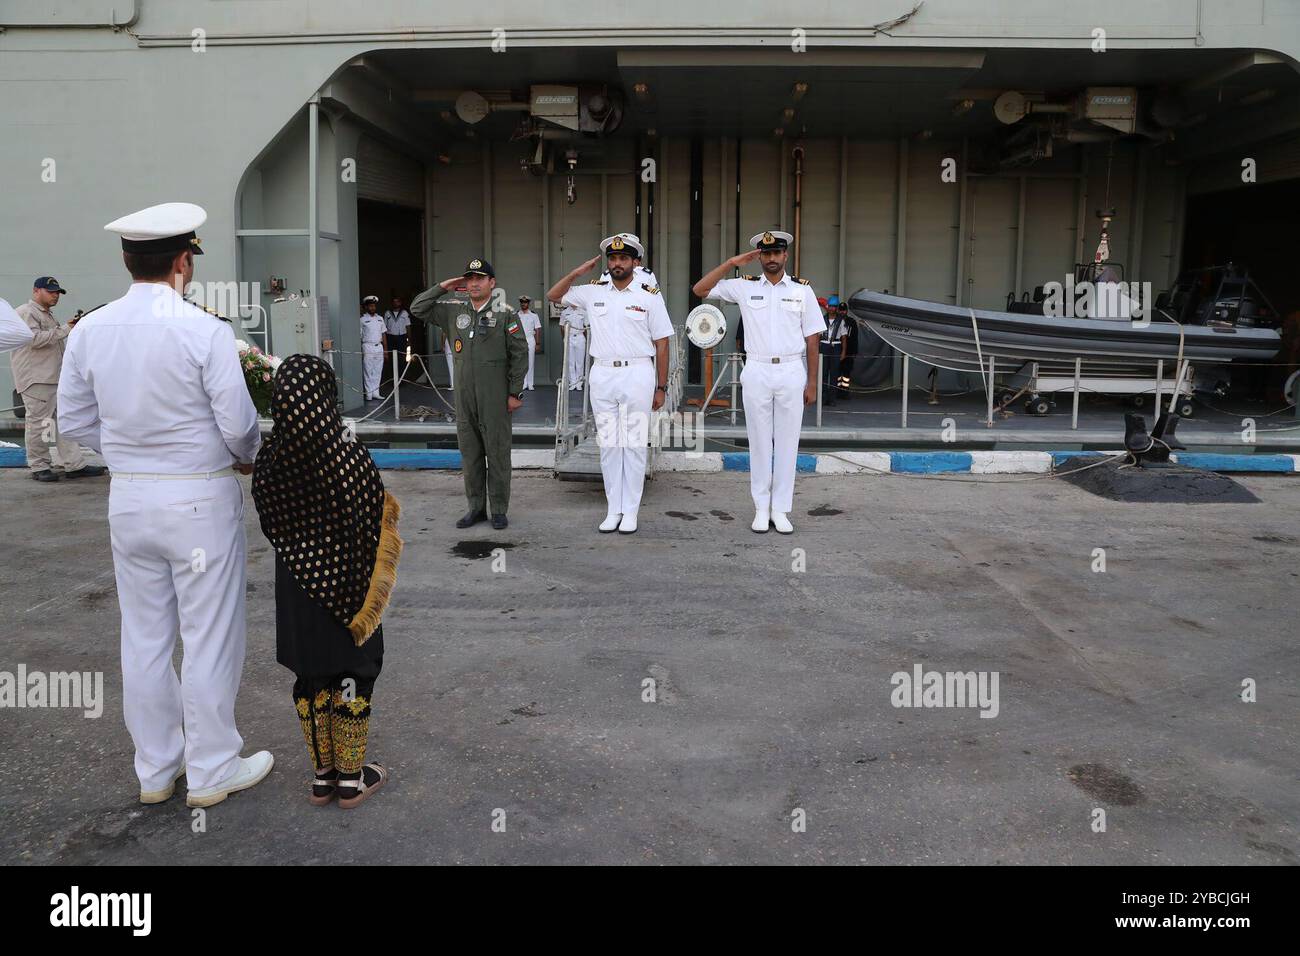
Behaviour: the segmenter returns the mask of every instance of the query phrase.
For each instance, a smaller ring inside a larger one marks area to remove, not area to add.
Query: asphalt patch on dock
[[[481,559],[489,557],[497,549],[509,550],[515,547],[514,543],[496,541],[490,540],[469,540],[457,542],[448,552],[454,556],[466,559]]]
[[[1119,461],[1084,469],[1086,458],[1074,458],[1068,464],[1069,469],[1058,475],[1065,481],[1097,496],[1113,501],[1141,503],[1218,504],[1227,503],[1259,503],[1259,499],[1249,490],[1225,475],[1175,464],[1134,466]]]

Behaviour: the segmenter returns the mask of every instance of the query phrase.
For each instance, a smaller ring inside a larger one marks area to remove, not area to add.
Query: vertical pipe
[[[966,262],[969,238],[967,234],[968,224],[967,206],[968,202],[968,182],[967,178],[968,138],[962,137],[962,152],[959,177],[958,244],[956,268],[956,284],[954,302],[958,305],[969,304],[966,288]]]
[[[397,349],[391,349],[392,361],[392,373],[393,389],[394,411],[394,421],[400,424],[400,393],[399,389],[400,381],[400,377],[398,369],[399,363],[399,353]]]
[[[1084,261],[1084,248],[1086,224],[1086,212],[1088,196],[1088,162],[1087,145],[1080,149],[1077,208],[1076,215],[1076,236],[1074,261],[1071,265],[1071,273],[1075,272],[1073,266]]]
[[[670,137],[664,136],[658,140],[658,148],[659,156],[656,165],[656,177],[658,181],[658,200],[661,205],[659,250],[656,258],[651,259],[652,272],[657,266],[656,277],[668,275],[670,249],[669,248],[670,227],[669,206],[669,157]]]
[[[719,246],[719,262],[724,261],[728,258],[726,237],[727,225],[726,209],[727,203],[726,173],[727,167],[726,147],[727,141],[725,137],[719,137]]]
[[[660,171],[658,159],[655,165],[655,177],[647,183],[646,190],[647,197],[644,204],[647,218],[647,229],[645,233],[637,233],[645,236],[647,257],[647,261],[652,269],[655,267],[655,227],[656,181],[659,177]],[[659,142],[656,138],[655,143],[656,152],[662,153],[658,148]],[[584,393],[588,390],[584,386]]]
[[[1163,389],[1163,359],[1157,361],[1157,371],[1154,407],[1157,418],[1160,410],[1162,389]]]
[[[484,138],[481,145],[482,165],[483,220],[483,255],[489,262],[495,258],[493,251],[493,197],[492,154],[491,143]]]
[[[988,372],[986,386],[987,410],[986,425],[992,426],[993,422],[992,416],[993,408],[993,397],[995,370],[995,355],[990,355],[988,359]],[[1033,374],[1037,377],[1037,365]]]
[[[1019,182],[1018,199],[1018,209],[1015,262],[1015,277],[1013,285],[1013,292],[1018,294],[1022,289],[1025,227],[1027,182],[1027,177],[1022,173],[1018,178]]]
[[[742,190],[741,167],[742,146],[740,137],[736,137],[734,217],[733,240],[733,255],[739,255],[741,247],[741,194]]]
[[[840,156],[839,213],[837,292],[843,302],[847,298],[846,279],[848,184],[849,141],[847,136],[842,136]]]
[[[1073,402],[1072,423],[1072,430],[1077,430],[1078,424],[1078,417],[1080,390],[1081,366],[1081,358],[1076,356],[1074,376]]]
[[[910,382],[910,357],[905,353],[903,353],[902,372],[902,396],[901,419],[901,427],[906,428],[908,423],[908,406]]]
[[[550,178],[549,174],[544,173],[540,178],[541,198],[541,289],[548,291],[551,285],[549,278],[551,274],[550,249]],[[567,364],[567,333],[560,330],[561,344],[561,362]],[[551,349],[543,353],[547,360],[547,369],[548,381],[554,381],[554,371],[549,360]],[[552,305],[548,302],[544,302],[544,318],[549,316]],[[544,319],[542,332],[544,336],[548,325]],[[561,375],[568,365],[561,364]]]
[[[816,421],[816,427],[820,428],[822,424],[823,396],[822,389],[822,385],[824,377],[823,373],[823,369],[825,361],[825,356],[821,355],[819,350],[817,357],[817,382]]]
[[[894,295],[905,295],[905,274],[909,165],[909,145],[906,137],[900,137],[898,153],[897,196],[897,218],[896,229]]]
[[[608,216],[608,175],[604,173],[600,173],[601,195],[601,225],[600,232],[602,237],[610,235]]]
[[[317,312],[319,314],[319,221],[318,217],[319,117],[319,93],[310,99],[308,106],[308,149],[309,153],[308,160],[309,193],[308,200],[308,252],[309,284]],[[313,338],[317,338],[317,333],[313,330]]]
[[[783,138],[779,140],[780,163],[779,176],[779,206],[777,220],[779,230],[786,231],[787,217],[789,209],[789,152],[785,147],[785,142]]]
[[[795,179],[794,209],[793,213],[794,219],[793,237],[794,241],[794,275],[798,276],[800,271],[802,195],[803,162],[805,150],[803,143],[798,143],[792,152],[795,163],[794,175]]]

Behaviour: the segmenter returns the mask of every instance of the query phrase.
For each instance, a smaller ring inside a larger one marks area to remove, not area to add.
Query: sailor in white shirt
[[[668,339],[675,333],[658,288],[634,280],[634,257],[641,258],[640,244],[617,234],[602,241],[601,248],[606,257],[610,279],[571,289],[576,278],[592,270],[601,258],[593,257],[556,283],[547,294],[550,301],[583,310],[590,333],[591,369],[591,404],[597,427],[602,473],[607,500],[607,518],[598,526],[601,532],[635,533],[638,523],[638,512],[643,489],[651,411],[665,403],[668,372]]]
[[[384,313],[384,320],[386,335],[386,347],[388,351],[397,353],[398,376],[404,375],[406,367],[406,354],[408,346],[408,332],[411,321],[409,313],[404,307],[401,297],[394,296],[391,301],[391,308]]]
[[[34,339],[34,333],[10,305],[7,301],[0,299],[0,353],[28,345]]]
[[[524,390],[534,390],[535,357],[538,351],[538,342],[542,324],[540,318],[530,310],[531,299],[527,296],[521,296],[519,300],[520,306],[517,316],[523,330],[528,343],[528,369],[524,382]]]
[[[245,651],[245,540],[243,492],[235,473],[249,474],[260,444],[258,422],[240,364],[232,325],[184,301],[177,291],[189,285],[200,246],[194,231],[207,218],[200,206],[170,202],[118,219],[104,228],[121,236],[125,264],[135,280],[125,295],[84,316],[69,336],[57,389],[59,432],[100,452],[110,468],[109,524],[120,611],[124,718],[133,740],[142,804],[168,800],[180,775],[188,775],[188,805],[209,806],[264,779],[274,761],[267,751],[243,759],[234,714]],[[185,648],[179,681],[171,662],[177,636]]]
[[[386,328],[384,320],[378,313],[379,297],[371,295],[363,299],[363,312],[360,317],[363,358],[363,378],[364,396],[366,400],[378,399],[384,359]]]
[[[750,238],[753,251],[731,258],[700,279],[692,289],[699,298],[713,297],[739,305],[745,336],[746,360],[741,380],[750,458],[751,491],[756,511],[751,530],[763,534],[772,526],[785,535],[794,531],[790,522],[799,437],[804,406],[815,401],[818,338],[826,328],[816,296],[808,282],[784,273],[791,235],[784,232],[765,232]],[[731,270],[741,267],[759,258],[764,275],[723,278]]]

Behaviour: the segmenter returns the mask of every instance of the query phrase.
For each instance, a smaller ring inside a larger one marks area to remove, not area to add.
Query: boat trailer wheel
[[[1187,418],[1192,417],[1194,410],[1194,405],[1190,399],[1183,399],[1177,406],[1177,412],[1180,418]]]
[[[1051,406],[1051,402],[1044,396],[1037,394],[1032,394],[1025,404],[1025,409],[1027,413],[1037,416],[1045,416],[1050,413]]]

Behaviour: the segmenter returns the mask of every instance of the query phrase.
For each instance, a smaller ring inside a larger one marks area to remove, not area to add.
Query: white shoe
[[[263,780],[270,772],[274,764],[274,759],[270,751],[258,751],[250,757],[240,758],[238,768],[234,774],[221,784],[199,790],[190,790],[187,796],[187,807],[205,807],[214,805],[223,801],[232,793],[250,788]]]
[[[632,534],[636,532],[638,526],[637,519],[638,517],[636,512],[632,512],[623,514],[621,521],[618,526],[618,530],[620,534]]]
[[[166,801],[174,794],[175,784],[185,776],[185,768],[183,764],[180,769],[172,775],[172,782],[161,790],[151,791],[140,790],[140,804],[158,804]]]
[[[785,534],[789,534],[793,533],[793,527],[788,519],[787,514],[778,512],[772,512],[771,517],[772,523],[778,533]]]
[[[769,510],[765,508],[756,509],[756,514],[751,526],[751,530],[757,533],[766,533],[769,529]]]
[[[618,530],[622,515],[617,513],[611,513],[598,525],[598,530],[602,533],[611,533]]]

